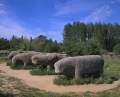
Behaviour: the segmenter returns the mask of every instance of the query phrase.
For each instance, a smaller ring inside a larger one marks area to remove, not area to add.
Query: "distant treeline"
[[[97,23],[93,23],[95,24],[91,23],[87,24],[78,22],[73,22],[75,23],[65,25],[64,30],[64,39],[63,43],[65,52],[72,54],[96,54],[106,51],[112,52],[114,49],[116,52],[116,49],[120,51],[120,25],[118,24],[111,24]],[[119,50],[118,48],[119,46]]]
[[[31,50],[43,52],[60,52],[60,46],[61,44],[56,41],[54,41],[51,39],[47,39],[45,36],[41,35],[33,39],[32,38],[28,39],[24,37],[23,36],[19,38],[15,36],[14,36],[9,40],[2,38],[0,38],[0,50],[16,50],[20,49],[25,50]]]
[[[106,52],[110,52],[114,51],[118,53],[120,53],[120,25],[118,24],[113,24],[95,23],[91,23],[87,24],[79,22],[75,22],[71,24],[66,24],[64,27],[63,38],[63,42],[59,43],[56,41],[51,40],[53,39],[48,39],[45,36],[41,35],[33,39],[32,38],[30,39],[24,38],[23,36],[20,38],[18,38],[14,36],[9,40],[2,38],[0,38],[0,48],[1,50],[5,49],[14,50],[20,49],[27,50],[32,50],[44,52],[65,52],[72,55],[76,55],[93,54],[98,54]]]

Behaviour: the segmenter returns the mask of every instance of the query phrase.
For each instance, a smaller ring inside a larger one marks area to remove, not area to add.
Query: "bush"
[[[61,75],[63,76],[58,76],[58,77],[54,79],[54,84],[59,85],[70,85],[74,84],[72,81],[65,76]]]
[[[30,64],[25,67],[22,65],[24,64],[18,63],[20,64],[16,63],[18,64],[14,64],[10,61],[12,60],[8,60],[7,62],[7,66],[10,66],[10,68],[15,69],[23,69],[23,66],[25,70],[26,69],[31,69],[36,68],[36,64],[35,66],[32,64]]]
[[[86,43],[83,45],[83,54],[86,55],[95,55],[100,54],[100,50],[101,50],[99,46],[98,46],[96,42],[92,41],[90,41]]]
[[[101,77],[99,78],[97,78],[99,79],[94,82],[97,84],[103,84],[104,83],[104,79]]]
[[[55,70],[51,70],[47,71],[47,69],[33,69],[29,72],[33,75],[55,75],[57,74],[53,71]]]
[[[104,75],[108,77],[106,78],[112,78],[110,79],[116,80],[120,79],[120,61],[118,56],[112,56],[108,55],[110,56],[106,55],[108,56],[104,56],[105,61],[104,70]]]
[[[115,80],[116,82],[116,80],[106,76],[102,75],[102,76],[98,78],[90,77],[83,77],[85,78],[81,77],[81,78],[77,80],[73,78],[74,79],[70,79],[65,76],[61,75],[63,76],[58,76],[58,77],[54,79],[54,84],[59,85],[70,85],[79,84],[77,85],[82,84],[92,84],[90,83],[95,84],[102,84],[106,83],[107,84],[112,84]]]
[[[32,69],[36,68],[36,67],[30,64],[25,67],[21,64],[11,64],[10,68],[11,67],[13,69]]]
[[[9,53],[9,51],[5,50],[0,50],[0,57],[7,57]]]
[[[75,43],[67,44],[63,44],[64,48],[64,51],[68,54],[73,56],[78,55],[92,55],[92,54],[96,55],[101,53],[101,49],[99,45],[95,42],[91,40],[90,40],[86,42]]]
[[[14,95],[10,93],[5,93],[1,91],[0,92],[0,97],[14,97]]]
[[[118,44],[114,46],[113,51],[115,54],[120,54],[120,44]]]
[[[12,64],[11,63],[10,68],[15,69],[22,69],[24,67],[21,65],[16,64]]]
[[[7,60],[7,58],[5,57],[0,57],[0,63],[8,61]]]

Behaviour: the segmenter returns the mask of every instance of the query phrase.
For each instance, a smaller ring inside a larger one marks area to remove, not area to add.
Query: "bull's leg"
[[[25,69],[25,68],[27,64],[24,62],[24,64],[23,68]]]
[[[78,64],[76,64],[75,69],[75,78],[76,80],[80,78],[80,65]]]
[[[50,71],[51,69],[50,65],[47,65],[47,71]]]

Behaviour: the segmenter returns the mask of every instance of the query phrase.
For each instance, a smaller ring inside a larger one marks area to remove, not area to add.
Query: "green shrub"
[[[120,44],[118,44],[114,46],[113,51],[115,54],[120,54]]]
[[[72,43],[69,45],[65,43],[64,45],[63,43],[64,49],[67,54],[75,56],[76,55],[90,55],[95,54],[96,55],[101,53],[101,49],[97,43],[91,40],[87,42],[73,43]]]
[[[9,66],[12,64],[11,60],[7,60],[6,65]]]
[[[99,46],[98,46],[96,42],[92,41],[89,41],[83,45],[83,54],[86,55],[93,55],[100,54],[100,50],[101,50]]]
[[[12,64],[11,63],[10,68],[15,69],[22,69],[23,67],[23,66],[16,64]]]
[[[0,92],[0,97],[13,97],[15,96],[11,93],[5,93],[1,91]]]
[[[109,78],[105,80],[104,79],[104,83],[108,84],[112,84],[114,80],[110,78]]]
[[[9,53],[9,51],[7,50],[0,50],[0,57],[7,57]]]
[[[33,75],[55,75],[57,74],[53,71],[55,70],[51,70],[47,71],[47,69],[43,69],[37,68],[39,69],[33,69],[29,72]]]
[[[58,77],[54,79],[54,84],[59,85],[68,85],[81,84],[101,84],[105,83],[108,84],[112,84],[115,80],[116,82],[116,80],[110,77],[109,77],[102,75],[102,76],[98,78],[90,77],[83,77],[85,78],[81,77],[80,79],[76,80],[74,78],[70,79],[63,75],[62,76],[58,76]]]
[[[0,57],[0,63],[8,61],[7,60],[7,58],[5,57]]]
[[[58,77],[54,79],[54,83],[58,85],[69,85],[74,84],[74,81],[72,81],[65,76],[61,75],[62,76],[58,76]]]
[[[101,55],[108,54],[108,51],[104,49],[100,48],[99,47],[100,53]]]
[[[15,69],[23,69],[23,66],[24,68],[25,69],[31,69],[36,68],[36,65],[30,64],[25,67],[24,66],[23,64],[19,63],[20,64],[14,64],[10,61],[12,60],[8,60],[7,62],[7,66],[10,66],[10,68]]]
[[[12,64],[10,67],[13,69],[26,69],[27,70],[36,68],[37,67],[30,64],[25,67],[21,64]]]
[[[103,84],[104,82],[104,80],[101,76],[98,80],[97,79],[95,83],[98,84]]]
[[[15,69],[21,69],[23,65],[19,64],[13,64],[11,60],[8,60],[7,62],[7,66],[10,66],[10,68]]]

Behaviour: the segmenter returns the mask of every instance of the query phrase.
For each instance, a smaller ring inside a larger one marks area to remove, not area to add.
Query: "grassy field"
[[[104,56],[105,63],[104,70],[104,74],[106,74],[108,76],[112,76],[116,77],[120,79],[120,56],[119,55],[117,56],[113,56],[115,55],[111,56],[107,55],[108,56]]]

